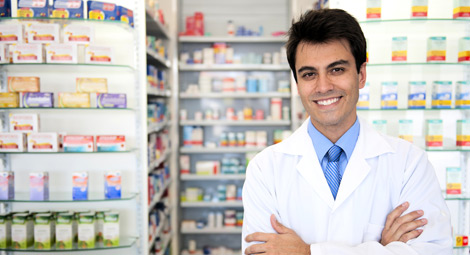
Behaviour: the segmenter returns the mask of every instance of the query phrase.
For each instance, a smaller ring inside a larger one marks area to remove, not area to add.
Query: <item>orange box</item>
[[[40,78],[38,77],[13,77],[9,76],[8,79],[8,92],[40,92]]]

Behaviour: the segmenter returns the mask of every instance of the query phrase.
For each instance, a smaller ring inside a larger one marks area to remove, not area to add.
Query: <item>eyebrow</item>
[[[339,65],[345,65],[349,66],[350,64],[350,62],[346,60],[340,60],[333,62],[328,65],[327,68],[328,69],[332,68]],[[318,70],[314,67],[310,66],[304,66],[297,70],[298,74],[299,73],[306,71],[315,71]]]

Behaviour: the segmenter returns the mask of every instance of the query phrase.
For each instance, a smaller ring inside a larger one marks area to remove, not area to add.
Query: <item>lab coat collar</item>
[[[387,153],[393,153],[394,151],[388,141],[361,118],[359,118],[360,124],[360,130],[358,139],[355,147],[344,173],[336,200],[334,200],[320,164],[311,140],[306,129],[311,118],[308,118],[290,137],[273,147],[274,151],[292,155],[299,155],[301,158],[296,167],[299,172],[331,209],[334,210],[339,207],[360,184],[367,176],[371,168],[366,160]]]

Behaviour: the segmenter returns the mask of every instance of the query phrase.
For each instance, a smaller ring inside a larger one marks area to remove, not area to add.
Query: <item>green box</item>
[[[91,212],[87,213],[81,213],[78,218],[78,248],[81,249],[86,249],[93,248],[95,247],[96,231],[95,217],[95,213]]]
[[[12,225],[11,229],[12,233],[12,248],[17,249],[26,249],[34,244],[34,236],[33,229],[34,227],[31,215],[26,213],[19,213],[12,216]]]
[[[103,243],[105,247],[119,246],[120,237],[119,222],[119,213],[114,211],[110,211],[112,212],[105,212],[104,214],[103,235]]]
[[[74,227],[75,221],[74,214],[69,212],[65,212],[63,213],[58,213],[56,217],[56,229],[55,233],[56,237],[56,249],[73,249],[73,242],[75,238],[77,230],[75,226]]]
[[[9,248],[11,245],[11,215],[10,213],[6,213],[4,214],[0,214],[0,248],[2,249]]]
[[[51,249],[53,242],[54,226],[53,222],[53,217],[51,213],[41,213],[34,216],[34,245],[35,249]]]

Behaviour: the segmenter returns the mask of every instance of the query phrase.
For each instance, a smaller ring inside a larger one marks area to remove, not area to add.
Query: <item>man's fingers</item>
[[[390,229],[393,232],[397,232],[399,228],[402,228],[403,226],[404,225],[414,221],[418,218],[422,216],[423,216],[424,212],[421,210],[416,210],[418,211],[414,211],[402,216],[395,220]],[[413,230],[411,229],[407,231],[406,232]],[[405,233],[404,231],[402,234]]]
[[[421,229],[417,229],[412,231],[411,231],[401,236],[402,237],[398,240],[405,243],[412,239],[416,238],[424,231]]]
[[[410,203],[406,202],[397,207],[390,213],[387,215],[385,227],[383,228],[388,229],[390,229],[397,218],[399,218],[406,209],[408,209]]]
[[[262,244],[256,244],[252,245],[245,249],[245,254],[257,254],[266,252],[266,244],[264,243]]]
[[[400,226],[396,232],[397,236],[401,236],[407,233],[408,232],[412,231],[427,224],[427,219],[421,219],[410,222],[409,222]]]
[[[253,242],[255,241],[264,242],[268,241],[270,237],[273,234],[258,232],[251,234],[246,236],[245,240],[247,241],[245,242]]]
[[[272,214],[270,218],[271,224],[273,228],[277,233],[281,234],[285,234],[290,232],[291,230],[283,225],[278,221],[277,220],[274,214]]]

